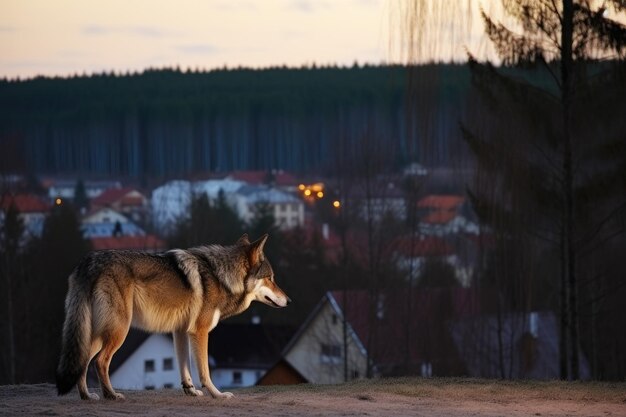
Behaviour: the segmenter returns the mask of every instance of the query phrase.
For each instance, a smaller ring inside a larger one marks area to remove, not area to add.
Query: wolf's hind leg
[[[122,399],[125,397],[120,393],[116,393],[111,384],[109,376],[109,368],[112,357],[122,344],[129,330],[130,322],[128,325],[112,330],[110,330],[103,334],[102,338],[103,342],[103,346],[96,360],[96,367],[103,395],[107,399]]]
[[[86,400],[99,400],[99,396],[95,393],[89,393],[87,385],[87,376],[89,365],[93,358],[100,350],[102,346],[101,341],[93,341],[90,348],[89,360],[87,363],[87,365],[83,371],[78,382],[78,388],[81,399]]]

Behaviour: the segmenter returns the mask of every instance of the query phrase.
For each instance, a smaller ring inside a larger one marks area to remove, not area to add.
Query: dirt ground
[[[261,416],[428,416],[626,416],[626,383],[510,382],[506,381],[438,378],[432,379],[402,378],[362,381],[339,385],[310,385],[257,387],[233,391],[235,398],[224,400],[215,400],[209,397],[185,397],[181,390],[145,391],[126,391],[126,400],[110,401],[81,401],[75,389],[65,397],[57,397],[53,384],[0,386],[0,415],[17,416]]]

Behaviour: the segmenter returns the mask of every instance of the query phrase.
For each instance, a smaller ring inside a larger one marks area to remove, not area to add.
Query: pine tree
[[[502,0],[503,8],[520,28],[518,32],[482,13],[487,34],[505,65],[526,68],[526,72],[497,69],[489,64],[480,64],[470,57],[473,81],[482,98],[490,107],[492,118],[487,126],[463,127],[465,137],[476,157],[479,167],[476,184],[470,193],[476,210],[484,221],[492,226],[496,235],[518,244],[518,254],[531,257],[538,246],[528,239],[538,239],[560,257],[561,376],[576,379],[581,375],[578,354],[580,344],[579,321],[579,263],[581,254],[596,242],[612,235],[605,226],[626,207],[616,191],[623,182],[619,178],[619,154],[607,158],[605,150],[623,139],[615,123],[598,124],[624,113],[623,101],[614,86],[623,84],[624,70],[623,56],[626,49],[626,27],[620,23],[626,13],[624,2],[617,0],[599,3],[588,1]],[[550,85],[539,85],[532,76],[546,71],[554,82]]]

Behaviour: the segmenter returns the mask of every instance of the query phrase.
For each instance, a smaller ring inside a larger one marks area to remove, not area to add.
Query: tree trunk
[[[573,63],[572,47],[573,41],[573,0],[563,0],[563,13],[561,31],[561,70],[562,86],[563,138],[564,142],[563,151],[564,195],[564,233],[565,257],[569,294],[569,315],[571,378],[575,380],[579,379],[579,372],[578,349],[579,345],[578,322],[577,282],[576,277],[576,263],[574,245],[574,209],[573,190],[572,141],[570,128]]]

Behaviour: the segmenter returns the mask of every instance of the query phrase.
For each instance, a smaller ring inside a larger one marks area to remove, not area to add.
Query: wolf
[[[233,393],[219,391],[210,378],[208,358],[208,334],[221,320],[245,311],[255,300],[277,308],[287,306],[292,300],[277,286],[271,265],[263,251],[268,235],[251,242],[245,233],[233,246],[209,245],[156,253],[111,250],[92,252],[83,259],[69,276],[69,287],[65,302],[65,319],[63,328],[61,353],[57,369],[56,382],[59,395],[67,394],[77,383],[81,399],[99,399],[97,394],[89,392],[86,381],[88,365],[94,357],[103,396],[107,399],[120,399],[125,397],[113,389],[109,376],[109,366],[113,355],[123,343],[131,326],[151,332],[172,332],[184,394],[195,396],[203,395],[202,388],[196,389],[190,375],[189,349],[190,345],[196,361],[201,384],[214,398],[231,398]]]

